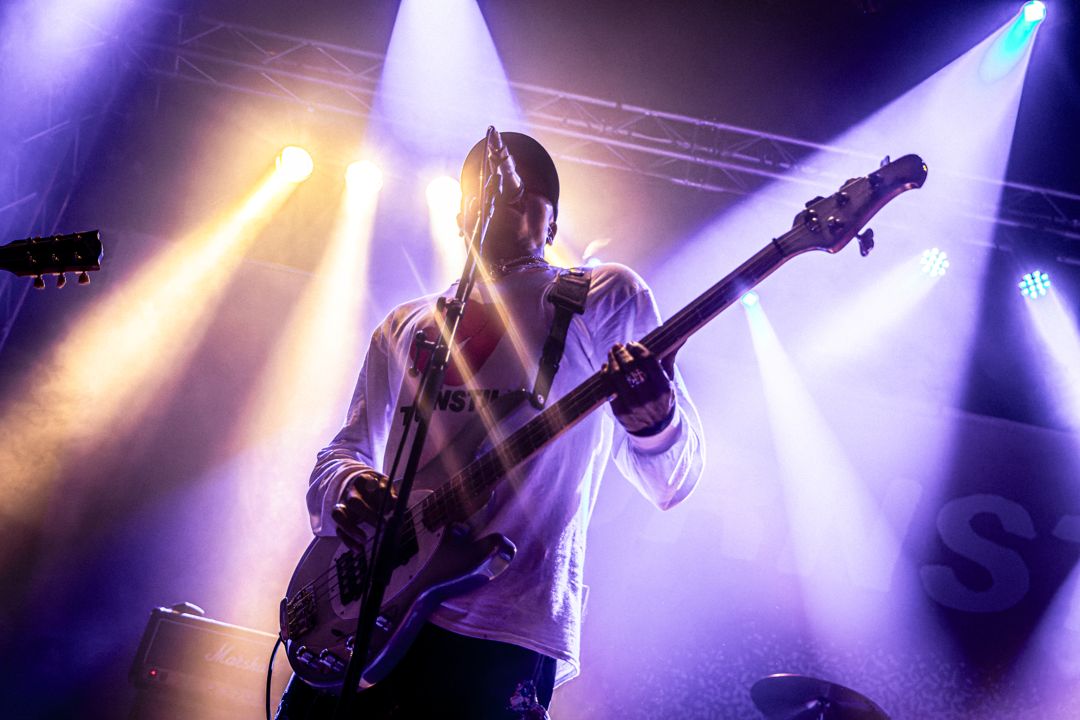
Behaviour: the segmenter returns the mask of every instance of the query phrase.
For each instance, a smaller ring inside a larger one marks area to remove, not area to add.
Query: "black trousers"
[[[523,716],[509,709],[512,696],[520,684],[532,681],[541,705],[548,706],[553,692],[556,661],[552,658],[515,645],[466,637],[426,624],[405,656],[383,681],[359,694],[353,715],[359,720],[390,720],[424,718],[475,720],[515,720]],[[337,701],[337,696],[314,689],[293,676],[278,708],[277,720],[328,720],[333,717]]]

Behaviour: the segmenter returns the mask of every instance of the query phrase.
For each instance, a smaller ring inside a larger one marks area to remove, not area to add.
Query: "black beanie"
[[[528,191],[537,193],[550,201],[556,218],[558,213],[559,187],[558,174],[551,156],[537,140],[525,134],[514,132],[503,132],[500,136],[514,161],[517,172],[521,178],[524,186]],[[479,194],[480,166],[485,149],[486,137],[475,144],[467,155],[461,172],[462,199]]]

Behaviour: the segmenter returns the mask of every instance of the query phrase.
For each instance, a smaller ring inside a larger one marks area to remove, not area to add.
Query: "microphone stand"
[[[361,596],[361,604],[353,650],[347,666],[342,689],[334,714],[335,720],[349,720],[367,658],[375,626],[388,584],[395,566],[399,538],[434,407],[434,402],[442,388],[452,346],[469,297],[475,284],[477,265],[498,195],[501,179],[490,162],[491,137],[493,128],[489,127],[484,155],[481,165],[481,196],[480,211],[471,235],[465,264],[455,296],[451,299],[440,298],[436,306],[436,325],[440,331],[435,341],[425,342],[430,350],[428,362],[422,373],[414,400],[407,414],[406,430],[401,437],[389,475],[391,488],[409,435],[408,428],[416,423],[404,472],[397,486],[397,497],[390,515],[383,523],[392,500],[390,491],[382,493],[372,547],[373,560],[366,578],[366,587]],[[438,318],[441,310],[445,318]]]

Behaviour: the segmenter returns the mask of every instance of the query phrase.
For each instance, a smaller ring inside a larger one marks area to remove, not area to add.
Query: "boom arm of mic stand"
[[[376,537],[372,547],[373,560],[367,588],[363,591],[353,651],[347,666],[342,691],[335,709],[334,720],[350,720],[350,713],[366,661],[376,620],[393,570],[397,543],[425,442],[435,400],[442,387],[451,347],[475,281],[475,272],[494,207],[497,176],[489,171],[486,150],[483,165],[481,209],[471,237],[464,269],[454,299],[446,304],[446,312],[436,344],[421,378],[411,414],[416,426],[405,469],[397,489],[397,497],[389,520],[376,527]],[[402,449],[409,436],[407,430],[402,436],[389,477],[392,484]],[[390,496],[388,492],[383,494],[377,516],[382,519],[385,515]]]

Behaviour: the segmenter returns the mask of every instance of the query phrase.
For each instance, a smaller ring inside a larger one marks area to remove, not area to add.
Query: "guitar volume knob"
[[[345,662],[335,654],[327,650],[323,650],[320,654],[318,660],[319,664],[329,672],[338,673],[345,670]]]
[[[863,233],[856,235],[858,242],[861,256],[866,257],[874,247],[874,233],[871,228],[867,228]]]
[[[318,660],[315,655],[314,652],[305,646],[301,646],[297,650],[295,654],[296,659],[302,664],[313,667],[318,664]]]

